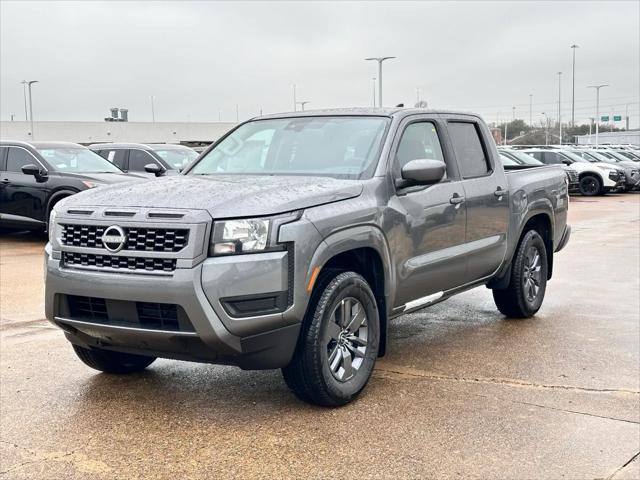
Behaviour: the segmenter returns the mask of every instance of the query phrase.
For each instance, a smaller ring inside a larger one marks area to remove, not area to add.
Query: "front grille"
[[[578,181],[578,173],[575,171],[571,170],[567,170],[567,173],[570,183],[577,183]]]
[[[63,252],[63,258],[64,264],[71,267],[75,266],[105,268],[115,269],[124,271],[173,272],[176,268],[176,259],[135,257],[92,254],[69,252]]]
[[[127,239],[123,250],[136,251],[171,252],[177,252],[183,249],[188,243],[189,229],[142,228],[137,227],[123,227]],[[61,240],[62,244],[68,246],[92,248],[103,248],[101,238],[107,226],[92,225],[62,224],[62,235]]]
[[[180,306],[173,304],[146,302],[137,302],[105,299],[103,298],[66,295],[69,318],[76,320],[104,325],[122,326],[155,330],[193,332],[194,330],[184,311]]]

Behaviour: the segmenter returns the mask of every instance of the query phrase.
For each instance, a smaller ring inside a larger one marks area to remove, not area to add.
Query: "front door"
[[[445,161],[447,168],[446,176],[435,185],[398,188],[390,201],[390,212],[388,238],[395,256],[394,261],[398,284],[396,294],[396,305],[419,306],[430,297],[436,298],[441,292],[462,284],[465,276],[465,260],[458,250],[464,245],[465,237],[466,207],[464,200],[465,192],[454,161],[442,146],[439,133],[444,127],[436,117],[417,116],[408,118],[401,129],[402,133],[394,149],[392,173],[394,180],[400,179],[401,166],[414,159],[432,159]]]
[[[3,196],[0,208],[0,213],[3,217],[3,221],[19,223],[29,226],[39,226],[46,222],[46,214],[47,178],[37,179],[32,175],[22,174],[21,167],[28,165],[35,165],[44,168],[40,162],[27,150],[21,147],[8,146],[5,171],[0,172],[0,180],[3,185]]]

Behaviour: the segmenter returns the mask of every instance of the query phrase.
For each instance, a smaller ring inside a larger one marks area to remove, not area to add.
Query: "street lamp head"
[[[29,84],[27,85],[30,85],[35,83],[39,83],[39,81],[37,80],[33,80],[31,81],[26,82]]]
[[[385,60],[397,58],[393,56],[387,56],[385,57],[373,57],[365,58],[366,61],[375,61],[382,62]]]
[[[576,44],[574,44],[569,47],[573,49],[580,48],[580,46]]]

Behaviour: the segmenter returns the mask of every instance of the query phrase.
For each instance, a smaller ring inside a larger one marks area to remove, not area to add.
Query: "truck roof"
[[[278,113],[265,115],[252,118],[252,120],[263,119],[269,119],[299,117],[330,116],[373,116],[402,117],[419,114],[467,115],[480,118],[476,113],[459,111],[396,107],[390,108],[356,107],[354,108],[347,108],[325,109]]]

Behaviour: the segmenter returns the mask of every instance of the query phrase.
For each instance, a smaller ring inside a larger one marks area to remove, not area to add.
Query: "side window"
[[[148,152],[141,150],[135,149],[131,149],[129,155],[129,171],[144,171],[145,164],[146,165],[154,163],[158,163]]]
[[[545,163],[544,158],[543,160],[542,152],[527,152],[527,155],[529,155],[533,157],[537,160],[542,162]]]
[[[5,159],[8,148],[9,147],[0,147],[0,170],[5,170],[5,166],[4,168],[5,163]]]
[[[543,158],[545,159],[542,161],[546,164],[557,164],[561,163],[561,160],[556,152],[543,152]]]
[[[435,126],[432,122],[416,122],[407,126],[403,132],[396,153],[396,160],[395,173],[399,175],[401,168],[410,161],[420,159],[431,159],[444,161],[443,155],[439,138]]]
[[[110,162],[114,164],[120,168],[124,168],[125,149],[112,149],[110,150],[104,150],[96,151],[98,154]]]
[[[27,151],[21,148],[9,147],[7,159],[7,171],[20,173],[22,172],[21,167],[32,164],[38,165],[38,163],[34,157]]]
[[[491,171],[476,125],[472,123],[460,122],[449,122],[448,128],[459,167],[463,178],[471,178],[485,175]]]

